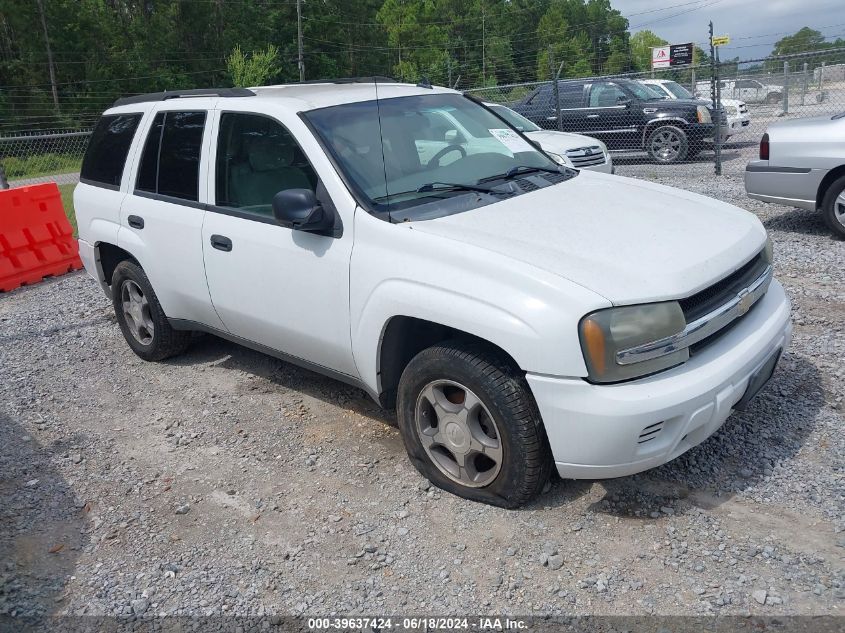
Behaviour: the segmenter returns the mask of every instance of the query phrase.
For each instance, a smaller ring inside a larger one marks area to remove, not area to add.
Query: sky
[[[721,48],[720,55],[723,60],[739,56],[741,60],[764,57],[770,53],[775,42],[782,37],[793,33],[805,25],[815,29],[834,41],[837,36],[845,38],[845,0],[611,0],[611,5],[629,19],[631,33],[648,29],[672,43],[695,42],[704,49],[708,44],[708,21],[713,20],[716,35],[730,35],[731,45]]]

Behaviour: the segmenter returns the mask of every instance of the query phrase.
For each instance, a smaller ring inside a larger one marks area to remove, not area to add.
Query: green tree
[[[240,46],[236,46],[226,60],[227,69],[233,85],[239,87],[262,86],[279,73],[279,67],[277,63],[279,48],[269,43],[264,51],[253,51],[249,56],[242,52]]]
[[[786,36],[777,41],[774,46],[773,55],[783,55],[787,54],[821,50],[830,46],[829,44],[825,42],[825,37],[818,31],[805,26],[792,35]]]
[[[652,48],[666,45],[669,43],[649,30],[644,30],[637,32],[630,36],[630,47],[632,63],[634,69],[640,71],[646,71],[651,69],[652,55]]]

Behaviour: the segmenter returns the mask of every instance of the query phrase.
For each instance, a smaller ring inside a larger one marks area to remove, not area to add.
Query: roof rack
[[[319,79],[304,81],[298,83],[305,84],[319,84],[330,83],[339,84],[362,83],[403,83],[395,78],[386,76],[364,76],[362,77],[336,78]],[[292,86],[297,84],[288,84]]]
[[[162,101],[179,98],[202,97],[207,97],[211,96],[228,98],[233,97],[244,97],[255,96],[255,92],[245,88],[210,88],[208,89],[200,89],[178,90],[143,94],[119,98],[114,102],[113,107],[146,102]]]

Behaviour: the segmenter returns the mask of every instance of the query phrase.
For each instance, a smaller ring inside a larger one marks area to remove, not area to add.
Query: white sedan
[[[485,102],[486,106],[512,126],[540,145],[543,151],[558,163],[574,168],[613,173],[614,169],[611,157],[604,143],[592,137],[572,133],[548,130],[544,130],[520,114],[503,105]]]

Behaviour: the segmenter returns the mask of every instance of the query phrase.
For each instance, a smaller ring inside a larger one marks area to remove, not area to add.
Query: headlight
[[[708,108],[704,106],[697,106],[697,119],[699,123],[712,123],[712,118],[710,112]]]
[[[561,155],[551,152],[546,152],[547,155],[554,160],[558,164],[572,168],[574,168],[573,163],[567,158]]]
[[[579,326],[580,341],[591,381],[603,383],[616,382],[639,377],[683,363],[689,358],[689,350],[685,348],[653,359],[627,363],[617,356],[618,352],[680,333],[687,325],[679,302],[666,302],[604,309],[589,314],[582,319]]]

